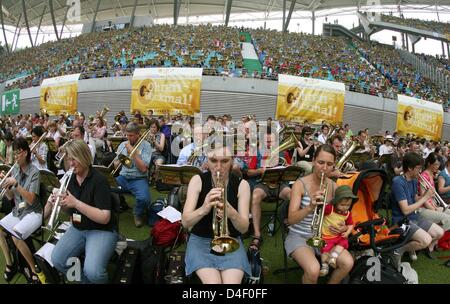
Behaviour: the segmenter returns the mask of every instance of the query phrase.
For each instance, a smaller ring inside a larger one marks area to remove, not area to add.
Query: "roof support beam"
[[[225,26],[228,26],[231,10],[232,4],[232,0],[227,0],[226,7],[226,11]]]
[[[45,14],[46,9],[46,5],[44,5],[44,8],[41,16],[39,22],[36,35],[34,44],[36,45],[38,36],[40,29],[44,14]]]
[[[2,0],[0,0],[0,16],[2,28],[5,42],[5,46],[6,46],[7,53],[10,53],[10,50],[8,45],[7,40],[5,29],[4,23],[3,10],[1,9],[3,6]]]
[[[13,41],[11,45],[11,53],[14,49],[14,47],[16,38],[17,30],[19,26],[21,20],[22,14],[20,14],[19,17],[18,21],[16,25],[14,34],[13,39]],[[20,31],[19,32],[20,34]]]
[[[92,23],[91,29],[90,31],[91,33],[94,32],[95,25],[97,13],[98,13],[98,10],[100,6],[101,0],[97,0],[97,3],[93,18]]]
[[[55,33],[57,40],[61,40],[60,39],[58,36],[58,30],[57,30],[55,18],[53,4],[53,0],[49,0],[49,7],[52,21]]]
[[[15,43],[14,50],[17,48],[18,41],[20,37],[21,29],[22,29],[20,26],[17,38]]]
[[[66,9],[62,25],[59,37],[61,38],[63,33],[63,28],[64,30],[65,23],[67,19],[67,17],[68,11],[70,7],[68,6],[66,6]]]
[[[286,20],[284,24],[284,27],[283,32],[286,32],[288,28],[289,23],[292,16],[293,11],[295,7],[296,1],[297,0],[293,0],[292,2],[291,0],[291,3],[288,15]]]
[[[179,15],[181,4],[181,0],[174,0],[174,4],[173,9],[174,9],[173,13],[174,17],[174,25],[177,25]]]
[[[22,9],[25,21],[25,23],[27,30],[30,41],[32,47],[34,46],[33,43],[33,39],[32,39],[30,30],[29,25],[28,19],[26,11],[26,7],[25,0],[22,0]]]
[[[134,28],[133,27],[133,25],[135,17],[135,13],[138,0],[135,0],[134,3],[131,16],[130,21],[130,29]]]
[[[312,35],[315,35],[315,23],[316,19],[315,14],[315,10],[312,10],[312,19],[311,17],[312,21]]]
[[[283,9],[282,22],[282,32],[285,33],[285,20],[286,22],[285,18],[286,19],[285,15],[286,9],[286,0],[283,0],[283,7],[282,11]]]

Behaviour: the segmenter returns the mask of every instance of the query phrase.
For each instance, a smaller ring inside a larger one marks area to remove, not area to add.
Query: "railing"
[[[402,59],[411,64],[415,69],[428,78],[441,88],[444,91],[449,92],[450,84],[450,78],[449,74],[445,71],[440,71],[433,65],[413,54],[404,50],[398,50]]]

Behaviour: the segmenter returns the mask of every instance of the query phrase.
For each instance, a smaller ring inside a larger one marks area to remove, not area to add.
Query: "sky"
[[[281,30],[282,26],[282,12],[271,12],[268,16],[264,16],[264,13],[231,14],[229,26],[241,26],[255,28],[264,27],[271,29]],[[315,34],[319,36],[322,32],[322,24],[326,22],[331,23],[335,22],[348,28],[351,28],[358,25],[358,18],[356,14],[356,8],[348,8],[344,9],[336,9],[316,12]],[[415,18],[445,22],[450,22],[450,8],[440,7],[428,6],[419,10],[415,7],[407,7],[403,8],[403,13],[406,18]],[[293,13],[288,30],[294,32],[312,33],[312,27],[311,12],[303,11],[297,11]],[[185,16],[188,14],[181,9],[178,24],[182,25],[187,23],[192,24],[207,22],[214,24],[224,24],[224,15],[196,16]],[[416,45],[416,52],[434,55],[442,55],[442,47],[441,42],[431,39],[421,39]],[[371,39],[387,44],[393,45],[392,37],[397,36],[397,47],[401,47],[401,34],[393,31],[385,30],[372,35]],[[82,25],[78,24],[67,24],[63,33],[63,38],[67,38],[81,33]],[[54,30],[53,27],[46,27],[40,29],[48,34],[39,34],[37,41],[38,44],[48,41],[55,40]],[[29,38],[25,28],[23,28],[17,46],[18,48],[31,47]],[[398,16],[397,8],[385,6],[375,11],[383,11],[384,13],[393,12],[393,16]],[[155,20],[155,24],[172,23],[173,18]],[[7,36],[8,42],[11,43],[14,35],[14,29],[10,27]],[[32,37],[35,37],[37,28],[31,28]],[[0,33],[0,40],[4,46],[4,37]],[[69,27],[73,33],[68,32]],[[61,26],[57,27],[60,31]]]

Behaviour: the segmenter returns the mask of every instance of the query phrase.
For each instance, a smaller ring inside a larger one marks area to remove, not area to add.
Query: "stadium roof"
[[[135,16],[150,15],[154,18],[173,18],[175,12],[174,3],[178,3],[180,10],[180,17],[188,12],[190,16],[211,15],[221,14],[226,15],[227,9],[227,3],[231,3],[231,13],[241,13],[283,11],[283,1],[287,12],[294,5],[293,10],[318,11],[328,9],[360,6],[364,7],[369,3],[381,3],[385,5],[407,5],[450,6],[450,0],[329,0],[299,0],[295,1],[275,0],[171,0],[79,0],[81,12],[81,19],[78,23],[86,23],[92,21],[98,5],[98,12],[95,20],[105,20],[125,16],[131,16],[134,6],[136,5]],[[49,7],[52,7],[56,24],[63,24],[68,8],[67,4],[78,0],[0,0],[5,25],[15,26],[19,23],[19,27],[25,27],[27,18],[29,27],[38,26],[42,15],[42,26],[52,25],[52,18]]]

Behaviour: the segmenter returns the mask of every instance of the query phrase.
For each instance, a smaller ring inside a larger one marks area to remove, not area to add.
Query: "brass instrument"
[[[435,193],[432,199],[435,203],[436,207],[442,207],[444,212],[448,209],[449,205],[445,203],[445,202],[435,190]],[[419,175],[419,181],[421,186],[425,191],[431,188],[433,188],[431,184],[420,174]]]
[[[217,213],[218,207],[214,205],[213,212],[212,226],[214,237],[211,243],[211,250],[221,255],[233,252],[237,250],[240,246],[238,241],[234,238],[229,236],[227,206],[227,188],[226,181],[222,177],[219,172],[217,172],[216,179],[213,183],[215,188],[222,188],[222,195],[220,201],[223,205],[223,214],[222,218],[218,218]]]
[[[18,165],[16,161],[11,168],[9,170],[4,176],[2,180],[0,182],[0,187],[1,187],[4,189],[2,189],[0,193],[0,201],[2,200],[5,195],[8,188],[4,188],[3,187],[3,185],[8,177],[11,175],[13,170],[16,165]]]
[[[57,168],[61,168],[62,164],[67,152],[65,151],[65,147],[68,143],[72,141],[72,139],[66,141],[63,146],[60,147],[57,154],[55,156],[55,165]]]
[[[38,141],[34,143],[32,147],[30,147],[30,152],[32,153],[43,139],[47,136],[48,132],[44,132],[38,140]]]
[[[105,116],[110,110],[106,105],[105,106],[104,104],[102,111],[100,113],[99,118],[100,116],[103,120]]]
[[[144,142],[148,135],[150,131],[150,129],[148,129],[139,139],[134,146],[132,150],[128,156],[127,156],[123,154],[122,153],[125,148],[125,145],[122,149],[116,156],[117,158],[120,162],[119,166],[114,170],[113,170],[111,174],[115,175],[121,167],[123,165],[128,168],[131,168],[133,163],[132,159],[133,155],[137,152],[140,145]],[[112,164],[115,160],[115,158],[112,162]]]
[[[354,169],[355,167],[354,163],[350,160],[349,159],[353,152],[359,147],[359,143],[357,141],[353,141],[352,144],[337,162],[335,168],[342,172],[349,172],[349,171]]]
[[[47,114],[48,114],[48,112],[45,108],[41,108],[40,111],[41,115],[43,116]]]
[[[60,205],[61,195],[65,193],[69,184],[71,177],[73,173],[73,167],[66,172],[61,180],[60,184],[61,184],[59,189],[57,191],[56,195],[58,196],[55,203],[54,204],[50,218],[47,224],[47,225],[43,228],[48,230],[53,233],[58,219],[61,207]]]
[[[322,229],[325,210],[326,201],[328,196],[328,183],[325,179],[325,174],[323,171],[321,174],[320,188],[321,191],[324,191],[323,204],[319,205],[316,205],[312,221],[311,228],[313,235],[310,239],[307,240],[307,244],[312,247],[321,248],[325,246],[325,242],[322,238]],[[326,181],[326,186],[325,184]]]
[[[293,131],[289,134],[286,139],[281,142],[279,146],[272,151],[271,150],[270,160],[278,156],[280,159],[280,165],[285,166],[286,164],[286,159],[283,157],[279,157],[279,153],[289,150],[298,146],[298,140]],[[271,161],[268,162],[271,163]]]

